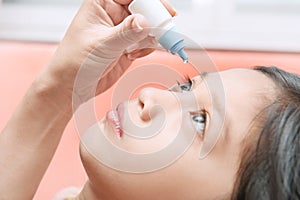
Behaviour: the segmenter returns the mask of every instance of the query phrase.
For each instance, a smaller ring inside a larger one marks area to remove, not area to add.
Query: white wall
[[[183,0],[179,1],[175,0],[170,0],[176,7],[180,14],[176,19],[181,30],[183,32],[204,47],[220,49],[254,50],[281,51],[300,52],[300,0]]]
[[[55,42],[60,41],[63,36],[66,29],[72,18],[75,14],[80,5],[81,0],[2,0],[2,6],[0,9],[0,39],[10,39],[32,41],[40,41]]]
[[[183,34],[195,41],[199,45],[193,45],[192,47],[204,46],[204,48],[225,49],[248,50],[284,51],[295,52],[300,52],[300,0],[170,0],[179,13],[175,20]],[[0,10],[0,39],[12,39],[36,41],[59,41],[62,37],[67,27],[79,6],[81,0],[1,0],[4,2]]]

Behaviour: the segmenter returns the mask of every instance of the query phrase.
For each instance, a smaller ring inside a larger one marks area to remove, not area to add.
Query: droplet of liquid
[[[183,63],[186,64],[188,63],[188,60],[184,60]]]

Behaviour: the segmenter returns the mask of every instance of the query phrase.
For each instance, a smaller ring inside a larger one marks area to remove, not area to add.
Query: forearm
[[[27,92],[20,104],[17,108],[7,125],[0,135],[0,199],[32,199],[35,192],[56,150],[65,127],[72,116],[70,98],[66,96],[62,96],[57,84],[52,84],[50,80],[40,78],[35,81]]]

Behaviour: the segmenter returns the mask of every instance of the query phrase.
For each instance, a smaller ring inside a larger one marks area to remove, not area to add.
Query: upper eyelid
[[[199,74],[200,75],[195,77],[197,78],[192,78],[191,80],[193,84],[192,83],[192,88],[190,89],[193,89],[203,82],[209,73],[207,72],[203,72]]]

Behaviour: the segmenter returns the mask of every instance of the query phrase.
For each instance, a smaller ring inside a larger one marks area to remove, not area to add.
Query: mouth
[[[107,120],[111,126],[113,130],[119,139],[121,139],[123,134],[123,132],[121,128],[121,120],[120,116],[121,112],[120,113],[121,109],[120,103],[117,107],[117,109],[109,110],[111,111],[107,112],[106,116]]]

